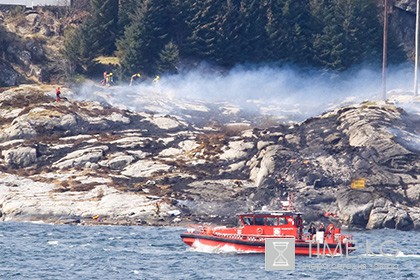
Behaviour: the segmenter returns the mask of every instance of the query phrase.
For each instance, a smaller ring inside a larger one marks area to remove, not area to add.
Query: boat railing
[[[213,232],[212,234],[216,236],[221,237],[236,239],[253,240],[262,240],[266,238],[295,238],[295,236],[293,235],[265,235],[245,234],[237,234],[229,233]]]

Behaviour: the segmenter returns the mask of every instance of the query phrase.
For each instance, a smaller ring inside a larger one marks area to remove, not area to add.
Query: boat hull
[[[200,249],[200,247],[212,248],[216,251],[226,251],[230,252],[232,251],[242,253],[265,253],[265,237],[255,237],[254,240],[244,240],[240,238],[228,238],[211,235],[199,234],[191,234],[185,233],[181,235],[183,242],[195,249]],[[317,244],[303,241],[295,241],[295,254],[305,256],[328,255],[333,255],[346,254],[355,250],[351,243],[347,248],[345,244],[332,243],[320,244],[317,247]]]

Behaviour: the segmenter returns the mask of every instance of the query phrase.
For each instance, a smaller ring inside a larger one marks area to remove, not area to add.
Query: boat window
[[[279,220],[279,225],[283,225],[288,223],[285,217],[280,217]]]
[[[276,226],[278,225],[277,222],[277,218],[273,217],[267,217],[266,220],[266,225],[272,226]]]
[[[251,225],[253,224],[253,220],[252,217],[244,217],[243,220],[244,224],[247,225]]]
[[[262,217],[255,217],[255,225],[264,225],[264,218]]]

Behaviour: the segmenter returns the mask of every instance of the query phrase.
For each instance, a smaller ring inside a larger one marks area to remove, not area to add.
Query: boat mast
[[[382,94],[383,100],[386,100],[386,77],[387,57],[387,34],[388,24],[387,20],[388,16],[388,0],[384,0],[384,18],[383,37],[383,49],[382,78]]]
[[[418,59],[419,53],[418,55],[419,49],[419,21],[420,13],[419,0],[417,0],[416,7],[416,18],[415,37],[415,58],[414,77],[414,96],[417,96],[418,94]]]
[[[289,210],[294,210],[293,207],[293,192],[290,192],[289,195]]]

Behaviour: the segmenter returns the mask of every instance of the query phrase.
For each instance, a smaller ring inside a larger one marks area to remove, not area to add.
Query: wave
[[[245,251],[237,250],[234,246],[230,245],[226,245],[214,247],[209,245],[203,244],[198,240],[196,240],[191,247],[187,248],[187,250],[197,252],[205,253],[222,254],[233,254],[231,253],[238,254],[242,254],[257,253],[259,252]]]
[[[420,258],[420,254],[405,254],[404,252],[400,251],[396,254],[362,254],[358,256],[367,257],[373,257],[382,258],[380,257],[389,258]]]
[[[404,253],[400,251],[396,256],[396,257],[403,258],[420,258],[420,254],[404,254]]]

